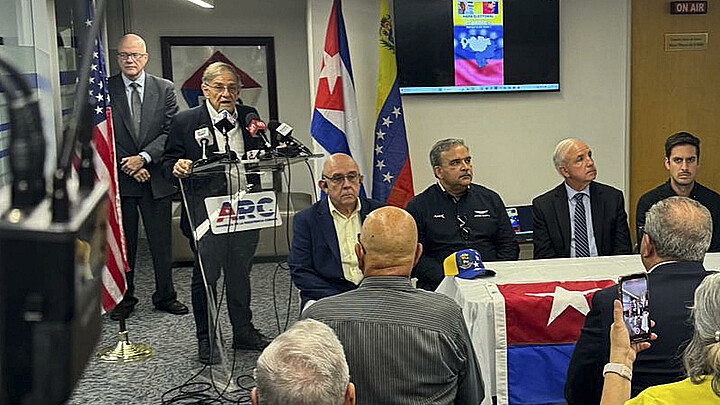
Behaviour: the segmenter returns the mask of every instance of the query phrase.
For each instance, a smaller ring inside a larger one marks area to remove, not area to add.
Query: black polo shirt
[[[689,197],[699,202],[709,210],[712,216],[713,228],[713,233],[711,242],[709,252],[716,252],[720,251],[720,194],[696,182]],[[654,189],[647,192],[639,199],[636,212],[636,230],[638,238],[638,246],[642,235],[639,228],[644,226],[647,211],[656,203],[668,197],[677,196],[670,184],[670,179],[668,181]]]
[[[467,192],[457,200],[436,183],[412,199],[407,206],[407,211],[414,217],[418,227],[419,241],[424,246],[423,255],[413,271],[413,276],[418,278],[418,287],[433,290],[437,287],[444,277],[442,263],[447,256],[459,250],[470,248],[476,249],[481,255],[482,261],[518,260],[519,248],[502,200],[496,192],[477,184],[470,184]]]

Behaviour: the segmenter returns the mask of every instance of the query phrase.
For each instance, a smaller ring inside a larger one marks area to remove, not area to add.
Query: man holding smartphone
[[[708,273],[702,264],[712,238],[712,219],[709,210],[698,202],[686,197],[670,197],[655,204],[648,210],[640,248],[641,261],[647,272],[650,316],[657,323],[652,331],[663,337],[652,343],[651,348],[638,354],[632,376],[632,397],[648,387],[682,380],[685,376],[678,353],[682,344],[690,340],[693,331],[689,321],[689,307],[692,303],[694,291]],[[613,321],[613,301],[620,298],[618,287],[612,286],[597,292],[592,298],[592,308],[587,317],[571,359],[565,387],[565,397],[569,405],[584,404],[599,404],[601,396],[603,381],[603,369],[609,360],[609,338],[608,331]]]

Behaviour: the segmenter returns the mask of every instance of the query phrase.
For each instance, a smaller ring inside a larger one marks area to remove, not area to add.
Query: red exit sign
[[[708,2],[706,1],[675,1],[670,3],[671,10],[671,14],[707,14]]]

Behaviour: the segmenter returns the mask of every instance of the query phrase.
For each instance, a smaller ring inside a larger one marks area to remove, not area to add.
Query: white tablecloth
[[[497,272],[496,277],[470,280],[448,277],[443,280],[436,291],[451,297],[461,306],[475,350],[485,384],[486,397],[482,404],[492,404],[492,396],[496,396],[500,405],[508,404],[506,375],[497,375],[496,362],[506,362],[506,344],[496,341],[496,332],[500,339],[506,334],[501,330],[496,330],[495,316],[505,316],[496,311],[504,311],[504,302],[496,286],[504,284],[531,283],[555,281],[575,281],[616,279],[620,275],[645,271],[638,254],[624,256],[563,259],[552,259],[506,262],[494,262],[485,264]],[[720,253],[706,254],[705,267],[709,269],[720,269]]]

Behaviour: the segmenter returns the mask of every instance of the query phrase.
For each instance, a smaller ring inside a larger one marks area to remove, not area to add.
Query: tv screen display
[[[400,92],[404,94],[427,93],[537,91],[556,91],[560,89],[559,80],[559,0],[507,0],[485,1],[455,0],[394,0],[396,51],[398,62]]]

